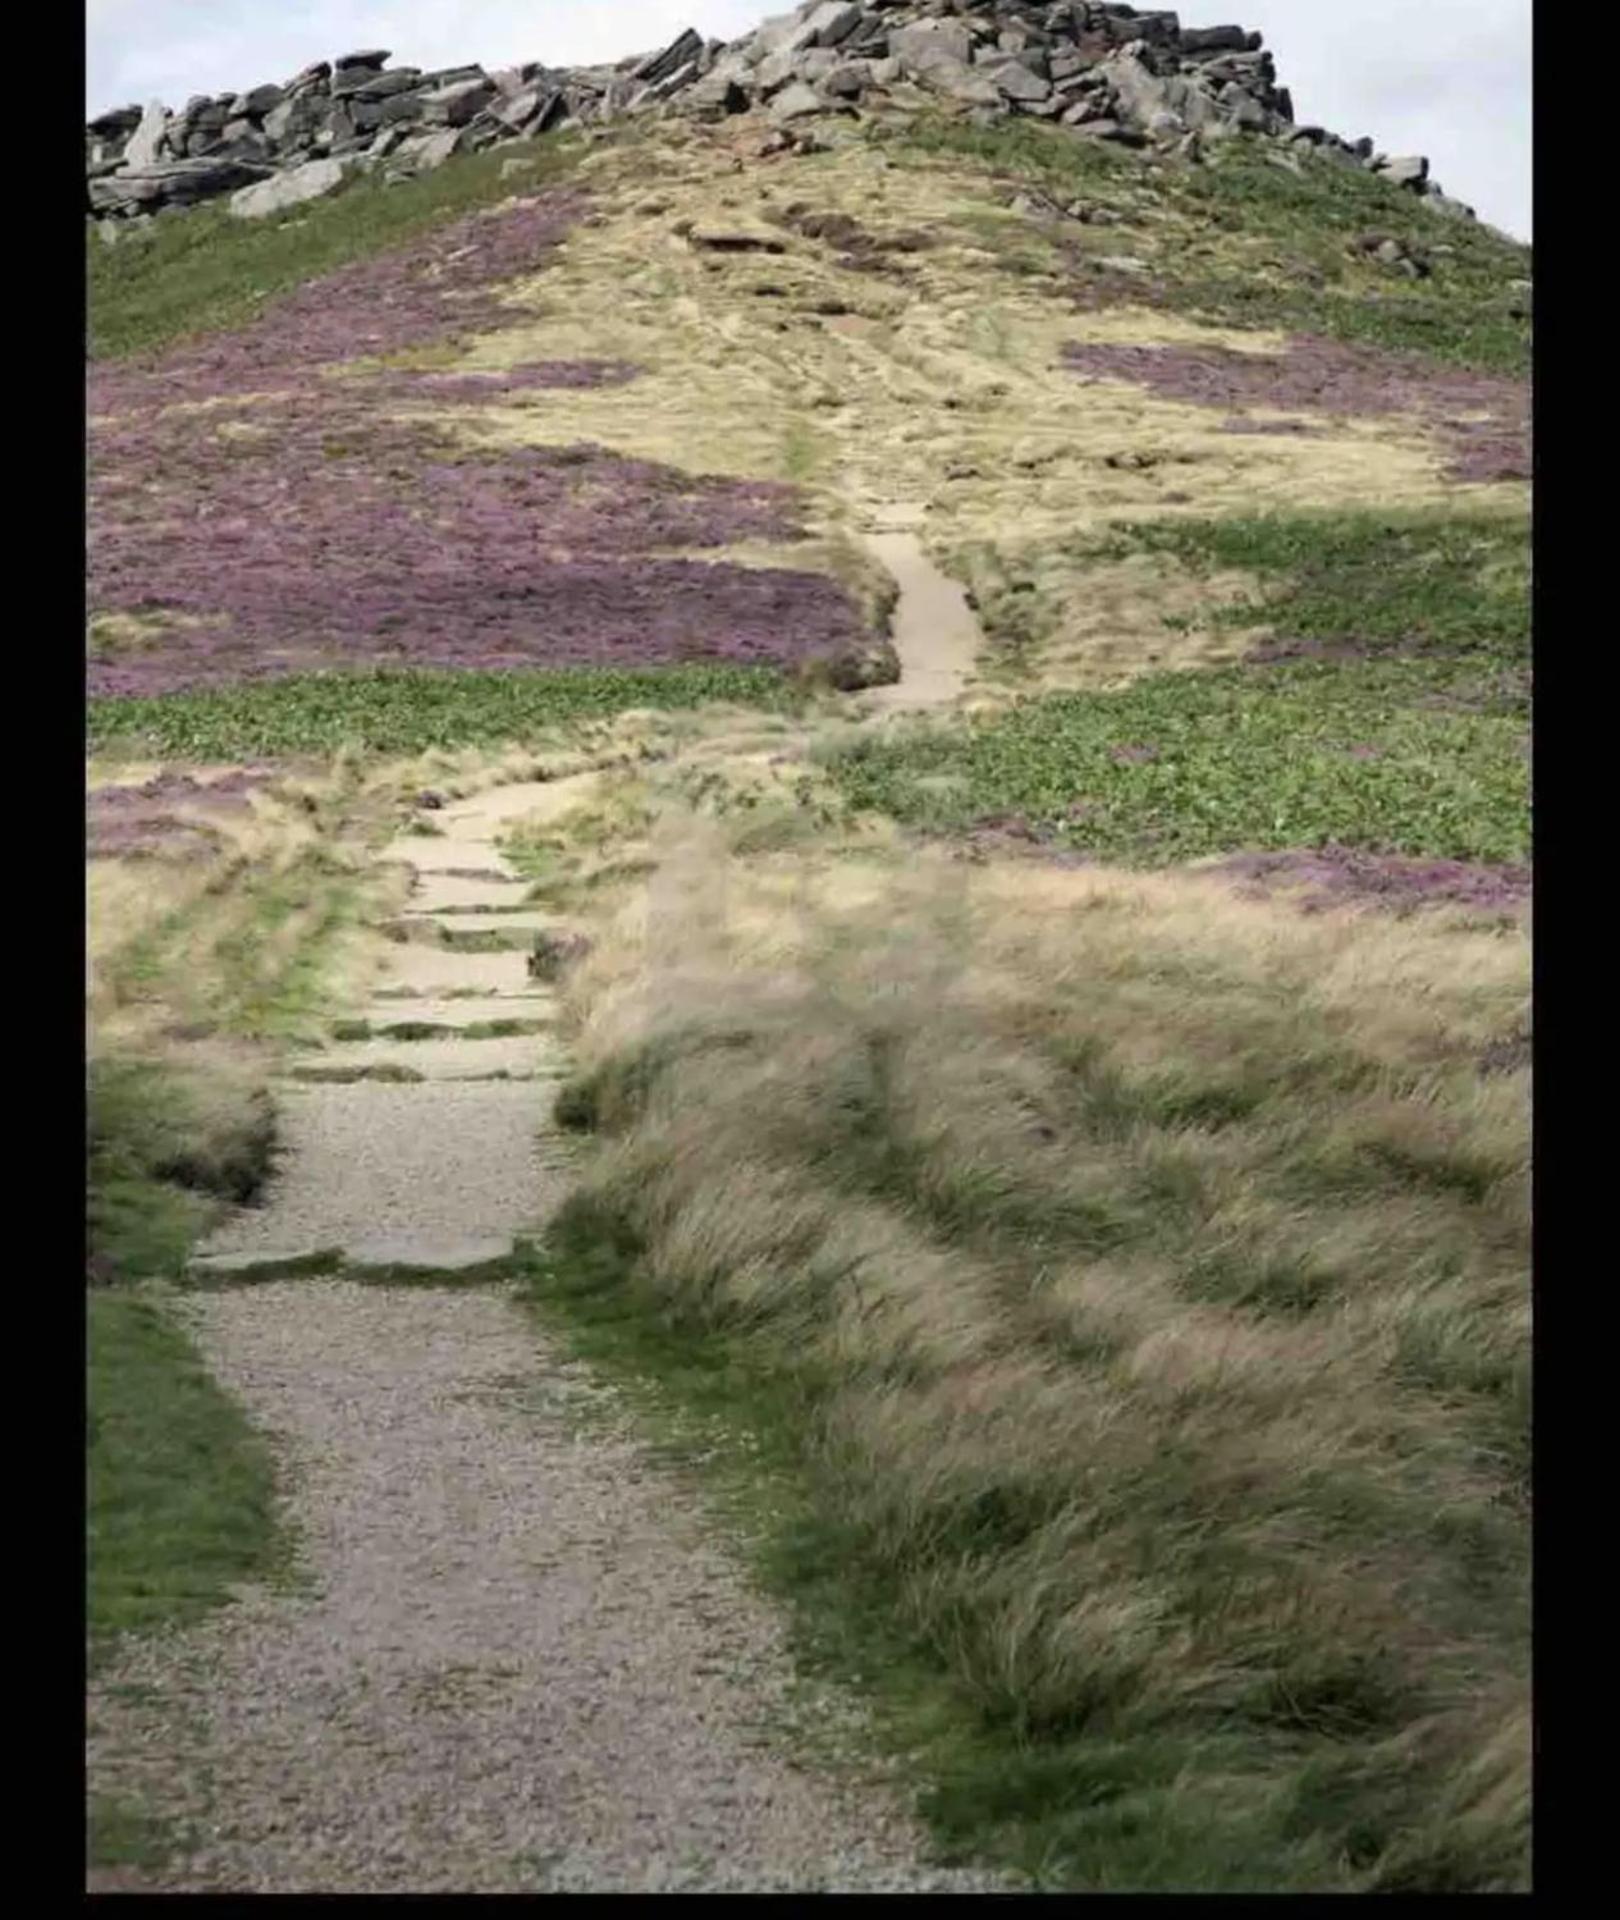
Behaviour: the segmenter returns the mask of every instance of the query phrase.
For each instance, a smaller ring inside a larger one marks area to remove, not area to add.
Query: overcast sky
[[[365,47],[387,47],[398,61],[428,69],[478,61],[491,68],[533,59],[559,66],[611,60],[664,43],[687,25],[729,40],[785,8],[784,0],[269,0],[87,0],[87,106],[90,113],[156,98],[177,107],[189,96],[284,79],[313,60]],[[1180,8],[1183,25],[1207,25],[1235,19],[1264,33],[1301,124],[1314,122],[1351,138],[1368,133],[1385,152],[1427,154],[1444,188],[1494,224],[1527,239],[1531,231],[1531,0],[1356,0],[1190,0]]]

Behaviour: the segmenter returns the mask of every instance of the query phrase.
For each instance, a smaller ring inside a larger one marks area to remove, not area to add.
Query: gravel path
[[[705,1529],[691,1490],[649,1464],[611,1395],[557,1356],[502,1288],[371,1287],[344,1278],[277,1282],[189,1295],[182,1302],[209,1368],[274,1439],[302,1578],[292,1590],[251,1590],[192,1630],[128,1646],[92,1689],[89,1763],[93,1793],[141,1808],[188,1838],[161,1875],[92,1874],[91,1887],[265,1892],[969,1890],[992,1882],[924,1867],[924,1842],[896,1790],[876,1775],[807,1770],[804,1750],[862,1750],[853,1704],[796,1690],[779,1621]],[[265,1206],[237,1213],[196,1263],[204,1270],[339,1248],[354,1262],[441,1269],[501,1257],[565,1192],[569,1166],[533,1080],[462,1082],[437,1076],[486,1068],[557,1073],[555,1037],[536,1035],[343,1043],[313,1057],[331,1068],[410,1060],[428,1076],[417,1084],[288,1085],[281,1093],[282,1163]],[[511,821],[578,802],[590,778],[497,790],[437,812],[437,837],[405,836],[386,855],[416,866],[415,906],[445,926],[475,920],[468,907],[511,902],[515,879],[497,844]],[[414,1004],[455,1020],[555,1013],[518,952],[468,954],[415,943],[393,948],[367,1019],[381,1027]],[[437,1000],[460,986],[496,999]]]
[[[793,1762],[791,1673],[777,1621],[693,1518],[691,1497],[649,1464],[598,1387],[547,1352],[523,1312],[497,1290],[391,1289],[307,1280],[194,1296],[195,1334],[214,1373],[279,1439],[307,1578],[300,1592],[253,1592],[189,1633],[132,1646],[92,1699],[91,1769],[98,1789],[191,1825],[197,1846],[159,1880],[179,1891],[962,1890],[983,1880],[920,1867],[920,1837],[889,1790],[801,1771]]]

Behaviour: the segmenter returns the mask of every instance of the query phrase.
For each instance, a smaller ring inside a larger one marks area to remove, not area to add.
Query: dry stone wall
[[[158,103],[104,113],[86,127],[87,208],[111,236],[122,221],[228,194],[233,213],[258,218],[337,189],[353,170],[382,167],[385,179],[402,179],[451,157],[565,127],[591,127],[646,113],[679,113],[708,118],[759,110],[777,124],[784,142],[812,140],[815,123],[827,117],[914,111],[943,103],[984,123],[1020,114],[1051,122],[1080,138],[1199,155],[1209,143],[1241,135],[1312,148],[1346,165],[1372,169],[1460,217],[1473,212],[1442,194],[1423,157],[1380,155],[1372,142],[1295,124],[1292,101],[1259,34],[1235,25],[1183,27],[1175,11],[1067,0],[810,0],[729,44],[686,30],[666,47],[610,65],[565,70],[533,62],[490,74],[478,65],[432,71],[390,65],[386,49],[357,50],[244,93],[194,97],[176,112]]]

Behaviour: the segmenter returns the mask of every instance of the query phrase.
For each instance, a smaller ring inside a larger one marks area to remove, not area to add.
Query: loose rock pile
[[[687,29],[664,49],[607,66],[556,70],[533,62],[492,74],[477,65],[430,72],[387,66],[387,50],[360,50],[244,93],[194,97],[177,113],[156,103],[104,113],[85,129],[89,213],[107,223],[232,193],[232,210],[246,218],[274,213],[337,188],[352,169],[384,166],[384,178],[401,179],[451,157],[563,127],[591,127],[650,112],[676,112],[708,119],[760,110],[791,140],[820,117],[914,111],[944,103],[986,123],[1017,113],[1047,120],[1082,138],[1171,150],[1195,160],[1209,143],[1243,134],[1316,151],[1349,166],[1368,167],[1464,218],[1473,212],[1442,194],[1423,157],[1379,155],[1368,137],[1349,142],[1319,127],[1295,127],[1292,103],[1258,34],[1233,25],[1183,29],[1175,12],[1072,0],[810,0],[729,45]]]

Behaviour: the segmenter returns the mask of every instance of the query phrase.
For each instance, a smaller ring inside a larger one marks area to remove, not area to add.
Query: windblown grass
[[[1241,900],[1210,880],[920,863],[707,862],[691,851],[666,866],[574,981],[582,1069],[562,1115],[605,1136],[535,1283],[606,1351],[679,1381],[720,1370],[732,1415],[792,1483],[763,1516],[771,1562],[832,1642],[865,1618],[869,1674],[892,1641],[895,1729],[931,1779],[933,1817],[949,1840],[1021,1863],[1045,1883],[1094,1888],[1485,1890],[1523,1885],[1528,1845],[1526,1074],[1481,1074],[1486,1049],[1521,1021],[1528,978],[1521,937],[1442,920],[1312,919]]]

